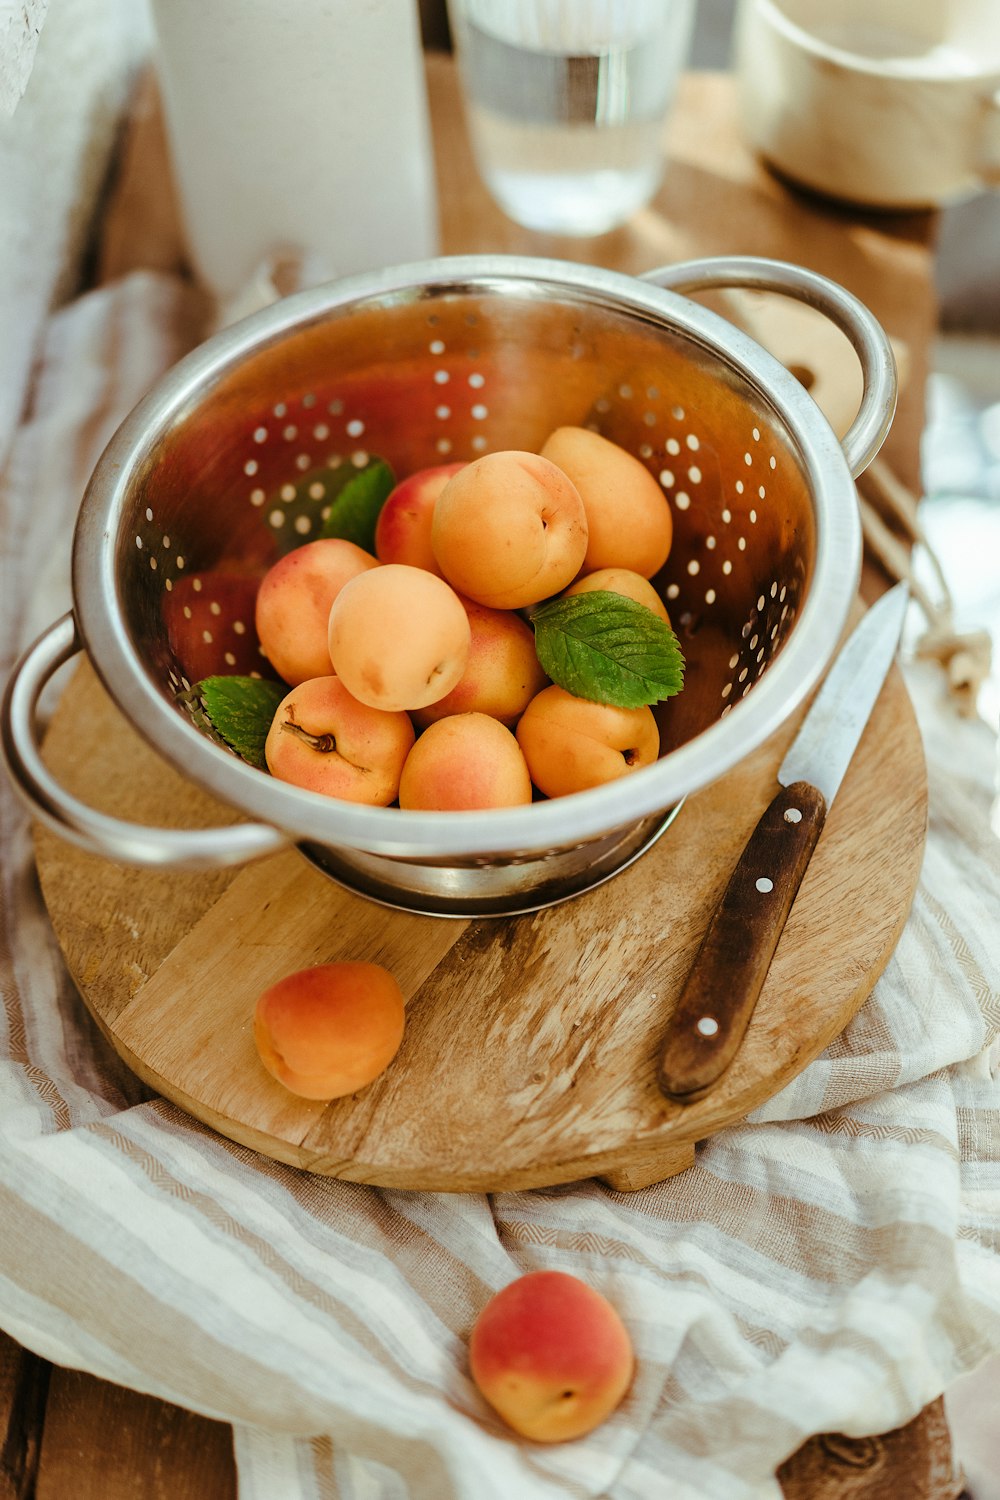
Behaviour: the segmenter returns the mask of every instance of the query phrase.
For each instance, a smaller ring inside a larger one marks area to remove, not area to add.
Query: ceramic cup
[[[854,203],[893,209],[932,207],[985,186],[1000,186],[1000,3],[996,0],[837,0],[740,0],[733,39],[744,133],[752,145],[780,172],[808,188]]]

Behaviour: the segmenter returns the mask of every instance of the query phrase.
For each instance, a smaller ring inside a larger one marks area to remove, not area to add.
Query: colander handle
[[[36,711],[40,693],[57,670],[83,648],[72,613],[68,613],[47,629],[22,657],[9,679],[3,700],[0,736],[4,758],[15,788],[36,817],[60,836],[87,851],[126,864],[148,868],[213,869],[241,864],[278,852],[291,842],[286,835],[269,825],[241,824],[210,829],[180,830],[132,824],[97,811],[78,800],[54,778],[41,758]]]
[[[841,442],[851,476],[857,477],[877,454],[889,429],[896,405],[897,377],[895,361],[887,335],[876,318],[856,296],[825,276],[790,263],[765,258],[734,256],[690,261],[651,270],[641,278],[681,294],[712,289],[758,290],[786,295],[819,310],[845,334],[858,356],[862,368],[863,388],[859,412]]]

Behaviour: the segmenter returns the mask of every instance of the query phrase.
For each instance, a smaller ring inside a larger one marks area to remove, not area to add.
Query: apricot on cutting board
[[[291,1092],[308,1099],[332,1099],[351,1094],[373,1081],[390,1064],[402,1041],[404,1025],[404,1000],[396,979],[383,966],[365,962],[339,962],[309,967],[286,976],[262,992],[257,1002],[254,1018],[254,1039],[261,1061],[270,1073]]]

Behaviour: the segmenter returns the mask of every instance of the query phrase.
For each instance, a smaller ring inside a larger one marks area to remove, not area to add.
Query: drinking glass
[[[485,184],[507,216],[534,230],[578,236],[597,235],[618,226],[656,194],[663,172],[663,125],[690,48],[695,0],[447,0],[475,159]]]

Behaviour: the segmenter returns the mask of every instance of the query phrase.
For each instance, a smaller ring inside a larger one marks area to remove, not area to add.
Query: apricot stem
[[[321,753],[331,753],[337,749],[335,736],[329,733],[317,736],[311,734],[296,723],[286,720],[282,725],[282,731],[293,734]]]

